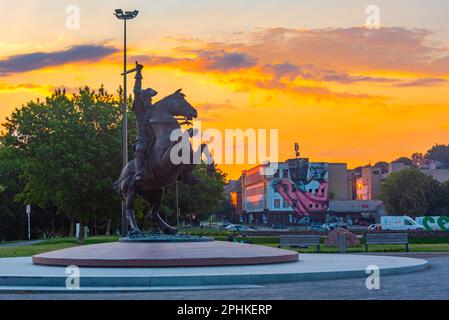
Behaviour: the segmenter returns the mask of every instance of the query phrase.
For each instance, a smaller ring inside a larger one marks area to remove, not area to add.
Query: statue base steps
[[[231,242],[208,241],[204,242],[121,242],[82,246],[36,255],[31,259],[34,265],[58,266],[97,267],[128,268],[169,267],[191,267],[224,266],[253,265],[298,262],[298,253],[291,251],[269,247]]]

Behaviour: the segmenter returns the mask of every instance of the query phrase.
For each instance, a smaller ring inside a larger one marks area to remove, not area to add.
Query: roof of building
[[[329,204],[329,211],[336,212],[374,212],[381,206],[383,206],[383,202],[379,200],[332,200]]]
[[[444,182],[449,181],[449,169],[421,169],[421,173],[422,172],[433,177],[437,180],[441,182]]]

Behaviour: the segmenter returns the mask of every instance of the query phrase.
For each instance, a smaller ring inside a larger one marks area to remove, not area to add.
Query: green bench
[[[367,233],[366,236],[365,251],[368,252],[368,245],[372,245],[375,244],[379,245],[386,244],[392,244],[405,245],[406,251],[408,252],[409,250],[408,233]]]
[[[318,254],[320,251],[320,235],[286,235],[284,236],[280,236],[280,243],[278,247],[281,248],[284,246],[291,248],[294,247],[303,247],[316,246]]]

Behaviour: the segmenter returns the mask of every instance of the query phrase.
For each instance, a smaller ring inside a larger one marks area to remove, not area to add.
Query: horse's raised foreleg
[[[140,231],[137,224],[136,219],[135,221],[134,203],[136,196],[135,192],[129,192],[126,198],[125,205],[126,203],[126,213],[130,227],[131,227],[130,235],[135,235],[140,234]]]

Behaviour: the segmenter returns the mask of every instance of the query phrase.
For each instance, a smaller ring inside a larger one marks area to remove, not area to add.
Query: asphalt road
[[[395,275],[380,277],[380,290],[368,290],[365,285],[365,279],[346,279],[326,281],[272,284],[258,288],[244,289],[218,290],[184,291],[151,292],[141,293],[116,293],[56,294],[47,293],[43,294],[0,294],[0,300],[15,300],[19,299],[34,300],[153,300],[274,300],[347,300],[369,300],[373,299],[388,300],[407,300],[412,299],[425,300],[429,299],[436,300],[449,300],[449,254],[408,254],[408,256],[423,258],[429,261],[430,268],[421,272],[402,275]]]

